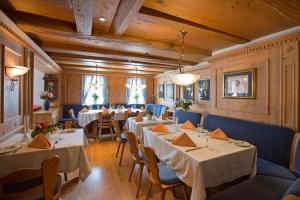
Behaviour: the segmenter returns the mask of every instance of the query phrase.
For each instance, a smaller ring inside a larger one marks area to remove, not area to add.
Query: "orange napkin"
[[[169,133],[169,131],[167,127],[163,124],[157,124],[152,130],[152,131],[157,132],[165,133]]]
[[[80,112],[89,112],[89,110],[85,107],[81,109]]]
[[[219,128],[218,128],[212,132],[210,136],[211,138],[216,139],[225,140],[229,140],[229,139],[225,133]]]
[[[135,120],[137,122],[142,122],[143,121],[143,117],[140,113]]]
[[[193,147],[197,147],[197,146],[193,141],[186,133],[182,133],[180,136],[176,137],[176,139],[172,141],[172,144],[175,145],[186,146]]]
[[[129,108],[127,109],[128,113],[132,113],[132,112],[131,108]]]
[[[109,114],[110,113],[108,109],[105,108],[102,110],[102,114]]]
[[[72,121],[65,121],[65,129],[73,128],[72,127]]]
[[[182,126],[182,128],[187,129],[196,130],[196,128],[188,119]]]
[[[44,135],[44,134],[41,133],[35,137],[30,143],[29,145],[28,143],[28,147],[33,148],[45,149],[49,149],[51,147],[51,143],[49,141]]]

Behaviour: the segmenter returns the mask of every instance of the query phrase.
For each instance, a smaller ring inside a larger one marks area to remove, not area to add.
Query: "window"
[[[82,104],[86,105],[101,104],[107,104],[108,102],[108,92],[107,81],[107,77],[100,76],[84,75],[83,78],[83,83],[82,100]]]
[[[146,83],[145,79],[139,78],[128,78],[126,84],[126,100],[128,104],[145,104],[146,100]]]

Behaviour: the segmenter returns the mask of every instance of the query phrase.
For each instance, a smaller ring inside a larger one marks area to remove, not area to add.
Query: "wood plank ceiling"
[[[102,73],[134,74],[136,67],[140,75],[153,75],[177,68],[177,60],[181,52],[180,39],[178,33],[181,29],[187,31],[184,61],[184,65],[195,65],[204,58],[210,56],[213,51],[239,44],[270,34],[300,25],[300,0],[196,0],[55,0],[1,0],[0,8],[50,56],[65,70],[72,71],[94,71],[96,64]]]

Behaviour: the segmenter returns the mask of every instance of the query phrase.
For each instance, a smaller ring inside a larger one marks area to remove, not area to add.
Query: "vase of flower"
[[[44,108],[46,111],[49,110],[50,106],[50,101],[45,99],[44,102]]]
[[[40,98],[44,100],[44,108],[45,110],[49,110],[50,106],[50,102],[53,98],[53,96],[54,98],[53,93],[46,91],[44,93],[43,91],[40,95]]]

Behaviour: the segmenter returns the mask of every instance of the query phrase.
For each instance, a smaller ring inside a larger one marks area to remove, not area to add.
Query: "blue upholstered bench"
[[[168,109],[168,107],[164,105],[158,104],[146,104],[146,111],[149,112],[153,112],[155,115],[156,116],[158,117]]]
[[[192,122],[194,126],[198,126],[196,125],[200,124],[201,118],[202,117],[201,113],[190,112],[184,111],[180,109],[176,109],[175,114],[174,112],[174,117],[178,117],[178,123],[181,124],[187,121],[188,120]]]
[[[257,147],[258,156],[257,163],[257,174],[265,175],[270,176],[294,180],[298,177],[298,174],[290,171],[289,169],[289,164],[291,152],[291,148],[294,136],[294,132],[288,128],[271,125],[264,124],[236,119],[213,115],[208,115],[204,118],[203,127],[211,131],[220,128],[231,138],[239,140],[243,140],[249,142]],[[300,167],[300,157],[298,163],[298,170]]]

